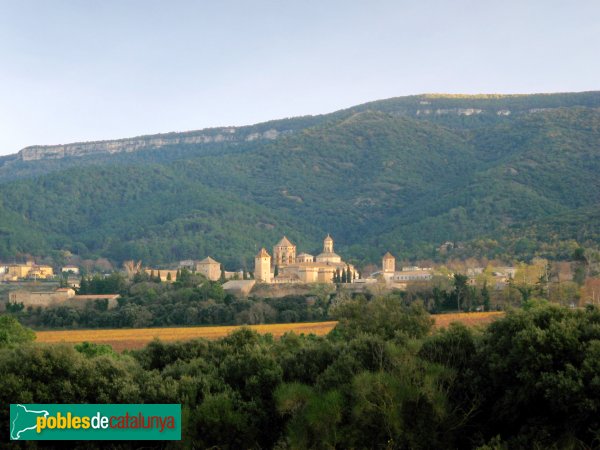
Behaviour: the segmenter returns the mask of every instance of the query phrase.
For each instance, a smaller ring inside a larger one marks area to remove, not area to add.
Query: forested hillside
[[[302,251],[317,252],[322,238],[328,231],[335,237],[337,250],[359,263],[376,262],[387,249],[401,258],[440,258],[437,248],[446,241],[454,242],[456,255],[528,258],[537,254],[549,257],[569,256],[575,242],[591,247],[599,245],[600,169],[600,93],[594,93],[512,96],[413,96],[370,103],[327,115],[273,122],[269,127],[257,125],[256,131],[279,126],[282,131],[276,139],[168,145],[134,152],[24,161],[17,155],[0,159],[0,260],[10,260],[26,253],[45,257],[63,249],[85,257],[107,257],[118,263],[126,259],[139,259],[153,264],[212,255],[230,267],[251,266],[254,253],[262,246],[270,247],[284,234],[297,243]]]

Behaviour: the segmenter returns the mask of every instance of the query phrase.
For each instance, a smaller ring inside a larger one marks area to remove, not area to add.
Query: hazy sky
[[[517,93],[600,90],[600,1],[467,0],[355,1],[301,0],[247,1],[55,0],[0,0],[0,154],[14,153],[24,146],[127,137],[143,134],[255,123],[281,117],[325,113],[371,100],[429,92],[470,93]]]

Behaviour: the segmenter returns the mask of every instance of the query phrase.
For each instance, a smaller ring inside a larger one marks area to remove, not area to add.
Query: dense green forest
[[[368,301],[363,298],[340,300],[333,311],[340,324],[326,337],[287,335],[278,340],[243,329],[217,341],[196,340],[171,344],[156,341],[141,350],[117,355],[107,346],[84,343],[73,347],[65,345],[37,345],[31,342],[34,335],[10,316],[0,316],[0,400],[4,403],[182,403],[182,443],[146,443],[153,448],[357,448],[412,449],[468,448],[491,449],[582,449],[600,446],[600,311],[592,306],[578,311],[533,300],[481,330],[454,324],[447,329],[432,331],[432,320],[419,303],[404,304],[394,297],[378,297]],[[8,408],[0,409],[0,427],[9,430]],[[140,443],[114,442],[112,448],[137,448]],[[88,442],[79,448],[94,448],[96,444]],[[62,443],[38,443],[43,447]]]
[[[473,256],[528,259],[534,256],[566,258],[576,245],[597,247],[600,242],[600,177],[600,93],[505,96],[459,96],[425,95],[378,101],[328,115],[285,120],[243,128],[245,133],[272,128],[281,131],[278,139],[178,145],[123,154],[85,156],[53,160],[21,161],[16,156],[0,159],[0,260],[13,260],[27,254],[56,257],[62,249],[85,258],[108,257],[119,265],[123,260],[140,259],[149,264],[163,264],[181,259],[213,256],[229,268],[252,267],[254,254],[263,246],[271,247],[284,233],[304,251],[316,252],[325,233],[334,235],[337,250],[354,263],[376,263],[386,250],[401,258],[442,258],[437,248],[445,242],[452,242],[451,252],[460,257]]]

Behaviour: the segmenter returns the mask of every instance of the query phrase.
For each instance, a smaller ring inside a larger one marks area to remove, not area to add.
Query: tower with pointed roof
[[[255,258],[255,271],[254,276],[256,281],[264,283],[271,283],[272,279],[271,270],[271,257],[265,248],[263,247],[260,251]]]
[[[274,247],[274,264],[280,267],[284,267],[288,265],[296,263],[296,245],[290,242],[285,235]]]
[[[221,276],[221,264],[209,256],[204,259],[200,261],[196,262],[195,267],[196,272],[203,274],[206,278],[212,281],[217,281]]]
[[[384,274],[394,274],[395,270],[395,257],[389,252],[388,252],[383,256],[382,261],[382,269]]]

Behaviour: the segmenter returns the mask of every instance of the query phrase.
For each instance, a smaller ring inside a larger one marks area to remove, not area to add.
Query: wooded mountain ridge
[[[597,246],[600,241],[600,179],[600,92],[503,96],[420,95],[372,102],[330,114],[280,120],[247,127],[215,129],[136,138],[100,143],[113,151],[119,142],[139,145],[134,150],[118,152],[84,151],[99,143],[78,144],[80,152],[57,151],[55,147],[38,147],[0,159],[0,259],[9,260],[28,254],[47,256],[66,250],[84,257],[104,256],[116,261],[138,259],[155,264],[210,255],[233,267],[250,267],[254,253],[262,246],[271,247],[284,233],[304,251],[316,252],[325,233],[334,235],[337,250],[356,263],[377,262],[386,250],[401,258],[444,258],[449,256],[482,256],[526,259],[536,255],[558,258],[568,256],[576,246]]]

